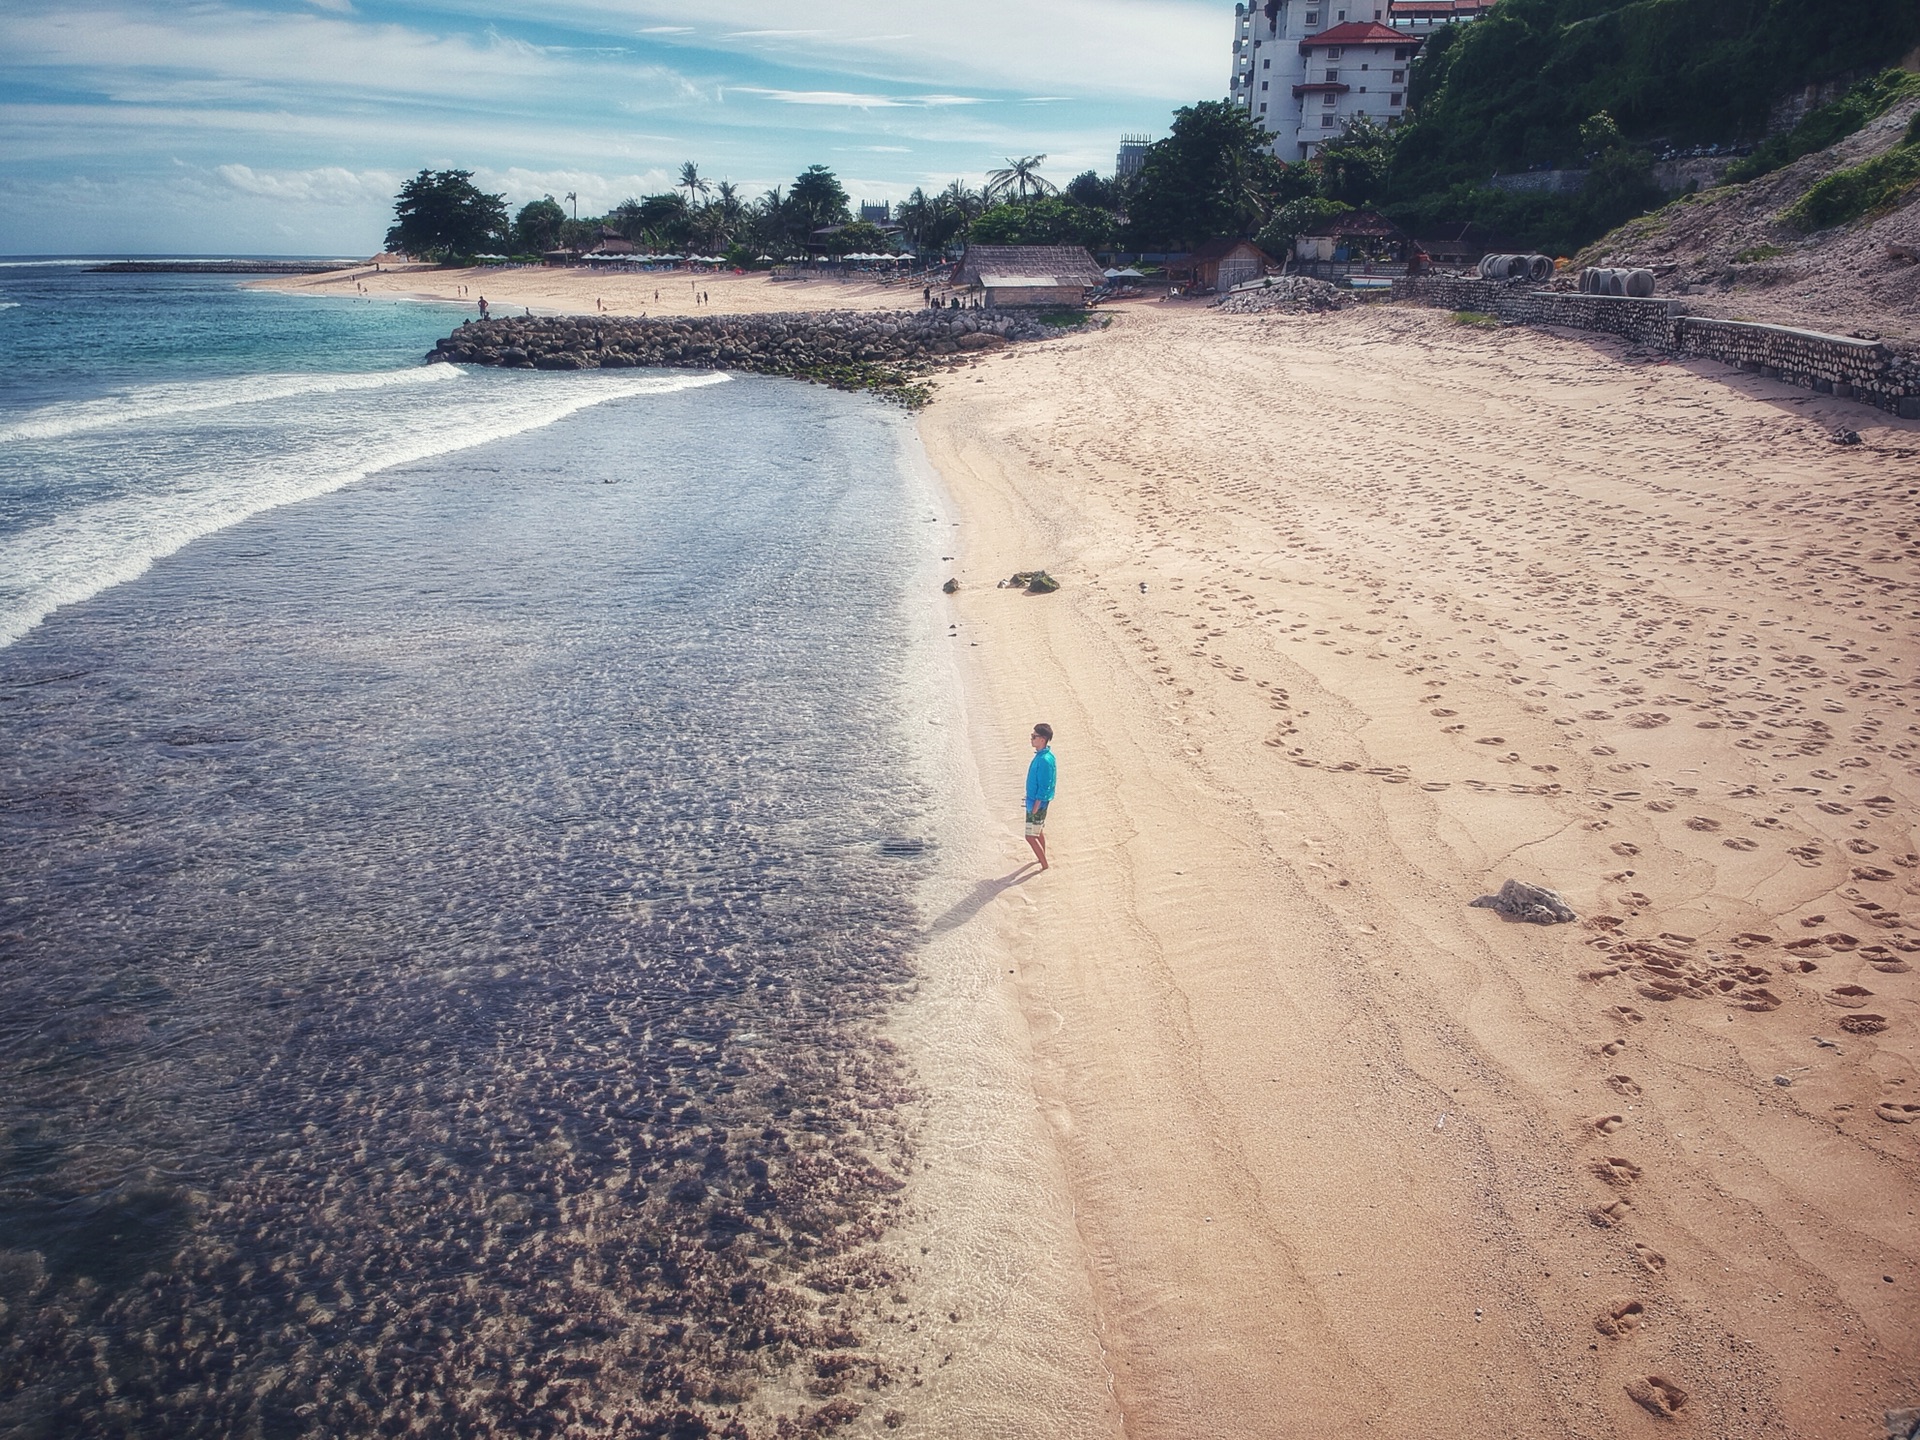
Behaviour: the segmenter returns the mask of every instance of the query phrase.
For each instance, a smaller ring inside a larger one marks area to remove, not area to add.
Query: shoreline
[[[1029,723],[1052,720],[1062,769],[1052,872],[972,917],[1031,1055],[1033,1096],[1061,1165],[1127,1435],[1266,1434],[1278,1408],[1308,1433],[1620,1433],[1671,1412],[1713,1434],[1859,1435],[1916,1392],[1916,1128],[1880,1118],[1920,1098],[1910,922],[1883,919],[1914,903],[1912,677],[1920,596],[1893,537],[1917,427],[1772,382],[1644,363],[1616,342],[1530,331],[1464,334],[1436,311],[1245,319],[1145,310],[940,380],[919,428],[962,521],[954,615],[966,644],[971,750],[991,795],[1013,783]],[[1512,876],[1563,890],[1584,922],[1547,929],[1505,923],[1466,903]],[[993,589],[993,578],[1043,565],[1066,585],[1043,599]],[[1020,858],[1011,818],[991,816],[989,855]],[[1848,450],[1825,438],[1843,420],[1865,436]]]
[[[823,280],[773,282],[766,273],[695,275],[684,273],[599,274],[575,268],[474,269],[450,270],[424,264],[379,269],[364,267],[321,275],[271,278],[252,282],[246,288],[340,299],[408,299],[462,306],[478,319],[478,297],[485,296],[496,319],[519,315],[657,317],[754,315],[800,310],[888,310],[920,308],[922,284]]]

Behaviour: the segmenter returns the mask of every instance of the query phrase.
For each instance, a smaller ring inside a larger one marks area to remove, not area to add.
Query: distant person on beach
[[[1042,870],[1050,868],[1047,858],[1044,828],[1050,803],[1055,794],[1057,771],[1056,759],[1050,747],[1053,731],[1050,725],[1044,722],[1035,725],[1030,739],[1035,753],[1028,767],[1025,791],[1025,837]]]
[[[478,298],[478,307],[483,321],[489,319],[489,307],[484,295]]]

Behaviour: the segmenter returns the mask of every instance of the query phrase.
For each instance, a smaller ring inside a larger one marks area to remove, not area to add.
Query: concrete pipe
[[[1607,288],[1606,293],[1613,296],[1625,296],[1627,271],[1619,268],[1611,268],[1606,271],[1607,281]]]
[[[1551,257],[1537,254],[1525,257],[1528,278],[1535,283],[1541,283],[1550,279],[1554,272],[1554,263]]]
[[[1655,276],[1651,270],[1642,268],[1624,271],[1624,294],[1636,298],[1649,298],[1654,294],[1656,286]]]

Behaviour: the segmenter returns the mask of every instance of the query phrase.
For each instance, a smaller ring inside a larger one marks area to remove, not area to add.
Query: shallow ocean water
[[[908,1079],[871,1028],[911,975],[912,891],[930,856],[921,765],[899,716],[908,661],[903,586],[934,533],[905,461],[909,429],[871,401],[760,378],[674,390],[655,374],[641,388],[467,449],[408,462],[213,530],[121,585],[57,609],[0,656],[0,1434],[760,1434],[787,1393],[829,1410],[896,1377],[818,1297],[888,1281],[878,1250],[905,1169],[905,1140],[893,1108]],[[498,376],[534,387],[575,377]]]

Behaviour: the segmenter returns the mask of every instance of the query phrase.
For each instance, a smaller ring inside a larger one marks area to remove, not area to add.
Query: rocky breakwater
[[[813,312],[672,318],[524,317],[467,322],[433,349],[428,361],[553,370],[665,367],[719,369],[803,378],[847,389],[870,390],[909,404],[922,403],[929,392],[912,380],[934,368],[1012,343],[1060,333],[1031,316],[989,311],[926,310],[893,312]]]

